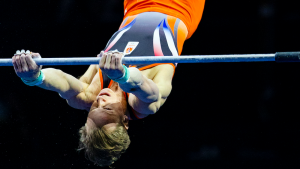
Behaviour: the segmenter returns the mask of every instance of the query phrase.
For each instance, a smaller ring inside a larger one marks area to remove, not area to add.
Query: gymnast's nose
[[[99,105],[102,103],[108,101],[102,96],[97,96],[97,101]]]

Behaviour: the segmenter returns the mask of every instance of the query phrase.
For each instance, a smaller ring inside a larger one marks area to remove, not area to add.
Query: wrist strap
[[[30,81],[25,80],[21,78],[21,79],[26,85],[30,86],[34,86],[42,84],[45,78],[45,77],[42,71],[40,71],[40,75],[39,76],[36,80]]]
[[[125,71],[122,77],[117,79],[113,79],[109,77],[110,79],[118,83],[122,83],[121,84],[128,82],[129,78],[130,78],[130,74],[128,69],[125,65],[121,65],[124,67]]]

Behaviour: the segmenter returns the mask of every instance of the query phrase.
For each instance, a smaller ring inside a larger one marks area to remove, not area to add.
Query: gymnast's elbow
[[[153,95],[152,98],[149,98],[149,102],[147,103],[145,103],[149,105],[148,108],[148,112],[149,110],[148,114],[155,114],[160,108],[162,104],[161,103],[160,95],[159,94],[157,95]]]
[[[143,102],[151,104],[152,103],[154,103],[158,101],[159,99],[158,100],[159,96],[157,95],[153,95],[149,96],[143,99]]]
[[[148,114],[154,114],[159,111],[159,110],[161,106],[161,105],[159,101],[157,101],[152,103],[151,103],[149,107],[149,111],[152,112]]]
[[[159,101],[160,94],[158,90],[154,90],[150,92],[144,95],[146,96],[142,97],[141,96],[141,100],[146,103],[150,103],[148,104],[154,103]]]

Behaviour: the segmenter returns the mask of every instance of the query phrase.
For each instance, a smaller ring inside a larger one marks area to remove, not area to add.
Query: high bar
[[[300,52],[278,52],[274,54],[244,54],[222,55],[193,55],[171,56],[137,56],[123,57],[122,62],[124,64],[142,64],[165,63],[209,63],[232,62],[269,62],[273,61],[280,62],[300,62]],[[75,58],[44,58],[34,59],[37,65],[84,65],[99,64],[100,58],[94,57],[79,57]],[[0,66],[13,66],[12,59],[0,59]]]

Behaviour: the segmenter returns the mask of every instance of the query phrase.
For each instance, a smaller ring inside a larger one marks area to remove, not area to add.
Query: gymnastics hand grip
[[[275,61],[278,62],[300,62],[300,52],[279,52],[275,53]]]

